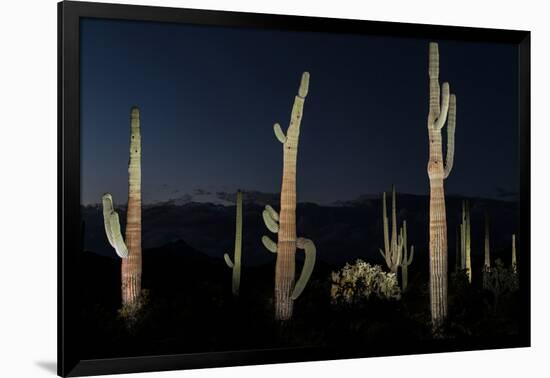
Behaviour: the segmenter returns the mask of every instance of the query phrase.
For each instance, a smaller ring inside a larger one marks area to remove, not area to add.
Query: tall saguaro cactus
[[[128,169],[129,179],[127,216],[125,242],[121,234],[118,214],[114,210],[112,196],[108,193],[103,196],[103,208],[105,228],[108,240],[122,259],[121,268],[122,307],[131,310],[138,310],[141,287],[142,261],[141,232],[141,145],[140,122],[140,113],[138,107],[132,107],[131,112],[130,157]]]
[[[439,77],[439,55],[438,44],[431,42],[429,46],[429,111],[427,124],[429,140],[429,160],[427,169],[430,185],[430,218],[429,237],[430,283],[430,296],[432,324],[435,331],[446,321],[447,314],[448,262],[447,229],[445,204],[444,181],[449,175],[452,169],[454,158],[454,139],[456,116],[456,97],[450,93],[449,83],[444,83],[440,88]],[[447,157],[445,163],[443,158],[442,137],[442,130],[447,120],[448,114],[447,135]]]
[[[465,270],[468,277],[469,282],[471,283],[472,274],[471,263],[471,225],[470,218],[469,201],[462,201],[462,221],[460,226],[461,232],[461,266],[462,270]]]
[[[238,296],[239,294],[240,283],[241,267],[242,233],[243,196],[241,191],[237,191],[236,202],[236,226],[235,237],[234,258],[233,262],[230,257],[227,253],[224,254],[224,258],[226,263],[232,270],[232,291],[233,295]]]
[[[280,216],[271,206],[267,205],[263,213],[264,222],[270,231],[278,234],[277,244],[266,236],[262,236],[262,242],[268,250],[277,254],[275,274],[275,319],[280,320],[287,320],[292,317],[293,307],[293,302],[300,295],[309,279],[315,263],[316,251],[314,243],[309,239],[297,238],[296,231],[296,165],[301,122],[303,111],[304,102],[308,92],[310,76],[308,72],[303,72],[298,93],[295,99],[291,114],[290,124],[285,135],[278,123],[274,124],[274,131],[277,138],[283,145],[283,172],[280,203]],[[295,285],[295,256],[296,248],[305,250],[305,260],[300,277]]]

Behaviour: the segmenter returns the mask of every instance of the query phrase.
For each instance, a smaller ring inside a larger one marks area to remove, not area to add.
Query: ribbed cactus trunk
[[[279,228],[277,247],[277,256],[275,274],[275,318],[279,320],[287,320],[292,317],[293,307],[293,300],[291,295],[294,288],[295,272],[295,258],[297,237],[296,230],[296,165],[301,122],[305,97],[307,96],[309,81],[309,72],[303,74],[298,94],[295,98],[291,114],[290,124],[287,131],[286,140],[283,145],[283,172],[280,203]]]
[[[138,305],[141,291],[142,257],[141,234],[142,233],[141,218],[141,146],[140,123],[140,113],[137,107],[131,108],[131,127],[130,156],[128,172],[129,174],[129,187],[126,230],[125,240],[128,251],[128,257],[122,260],[121,268],[122,286],[122,300],[123,306],[130,306],[134,307]]]
[[[447,315],[448,260],[447,231],[444,186],[444,179],[448,177],[452,169],[454,154],[455,102],[454,95],[450,95],[449,84],[444,82],[441,95],[439,80],[439,55],[437,43],[429,43],[429,82],[430,90],[428,123],[429,149],[428,173],[430,185],[430,213],[429,234],[430,288],[431,313],[433,329],[437,330],[445,322]],[[451,103],[451,109],[447,131],[448,135],[447,157],[445,165],[443,158],[442,137],[441,130],[446,122],[449,109],[449,103]]]

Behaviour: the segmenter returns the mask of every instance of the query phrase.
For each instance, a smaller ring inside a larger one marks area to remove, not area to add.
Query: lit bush
[[[377,265],[371,265],[359,259],[353,264],[347,263],[340,271],[332,272],[332,277],[331,298],[333,303],[341,303],[352,304],[364,301],[374,297],[387,300],[392,299],[400,299],[400,290],[395,273],[387,273],[382,270],[381,266]]]

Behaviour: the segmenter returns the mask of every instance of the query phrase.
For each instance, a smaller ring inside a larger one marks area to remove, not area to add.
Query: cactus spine
[[[472,274],[471,263],[471,227],[470,218],[469,201],[462,201],[462,221],[460,226],[461,230],[461,251],[462,261],[461,266],[462,270],[465,270],[468,277],[469,282],[471,283]]]
[[[432,323],[434,331],[438,330],[447,318],[448,257],[446,212],[445,207],[444,181],[449,175],[452,169],[454,158],[454,139],[456,116],[456,96],[450,94],[449,83],[444,83],[442,87],[442,96],[439,80],[439,57],[438,44],[431,42],[429,46],[429,111],[427,124],[429,139],[429,160],[427,169],[430,183],[430,217],[429,240],[430,280],[430,296]],[[441,130],[447,120],[448,112],[449,116],[447,128],[447,153],[446,164],[443,159],[442,136]]]
[[[226,252],[224,255],[225,263],[232,269],[232,291],[233,295],[238,296],[239,294],[241,267],[242,236],[242,229],[243,197],[241,191],[237,191],[236,200],[236,228],[235,235],[234,258],[234,263]]]
[[[414,253],[414,247],[412,244],[410,250],[410,255],[408,255],[407,238],[407,226],[406,221],[404,221],[402,230],[403,238],[403,257],[401,262],[402,284],[402,291],[405,292],[408,286],[408,267],[412,264]]]
[[[304,102],[308,92],[309,82],[309,72],[303,72],[298,94],[295,98],[291,114],[290,124],[285,135],[278,123],[274,125],[275,136],[283,146],[283,172],[280,203],[280,216],[271,206],[267,205],[262,215],[267,228],[272,232],[278,234],[277,244],[265,235],[261,240],[268,250],[277,254],[275,274],[275,319],[280,320],[287,320],[292,317],[293,307],[293,302],[302,292],[309,279],[315,263],[316,251],[314,243],[309,239],[297,238],[296,231],[296,165],[301,122],[303,111]],[[303,249],[305,253],[305,262],[299,279],[295,285],[295,256],[296,248]]]
[[[391,236],[390,240],[389,223],[387,215],[386,202],[386,194],[384,191],[383,196],[382,216],[383,222],[384,244],[384,250],[380,249],[379,250],[387,265],[393,274],[397,272],[403,257],[403,250],[404,246],[403,237],[403,227],[399,231],[399,235],[397,234],[396,195],[394,186],[392,186],[392,215]]]
[[[138,107],[132,107],[131,114],[130,157],[128,170],[129,176],[129,185],[125,241],[122,237],[119,217],[114,208],[112,194],[106,193],[102,199],[105,231],[110,244],[122,259],[121,268],[121,281],[122,303],[123,307],[132,310],[138,310],[141,291],[142,258],[141,237],[141,156],[140,115]]]

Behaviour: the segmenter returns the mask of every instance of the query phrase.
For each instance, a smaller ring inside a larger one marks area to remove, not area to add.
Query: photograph
[[[527,346],[529,327],[527,276],[521,274],[525,258],[520,235],[519,48],[517,43],[381,35],[287,30],[84,17],[79,24],[80,206],[80,249],[74,277],[78,277],[78,345],[82,360],[144,356],[298,348],[325,348],[369,355],[391,355],[440,351]]]

